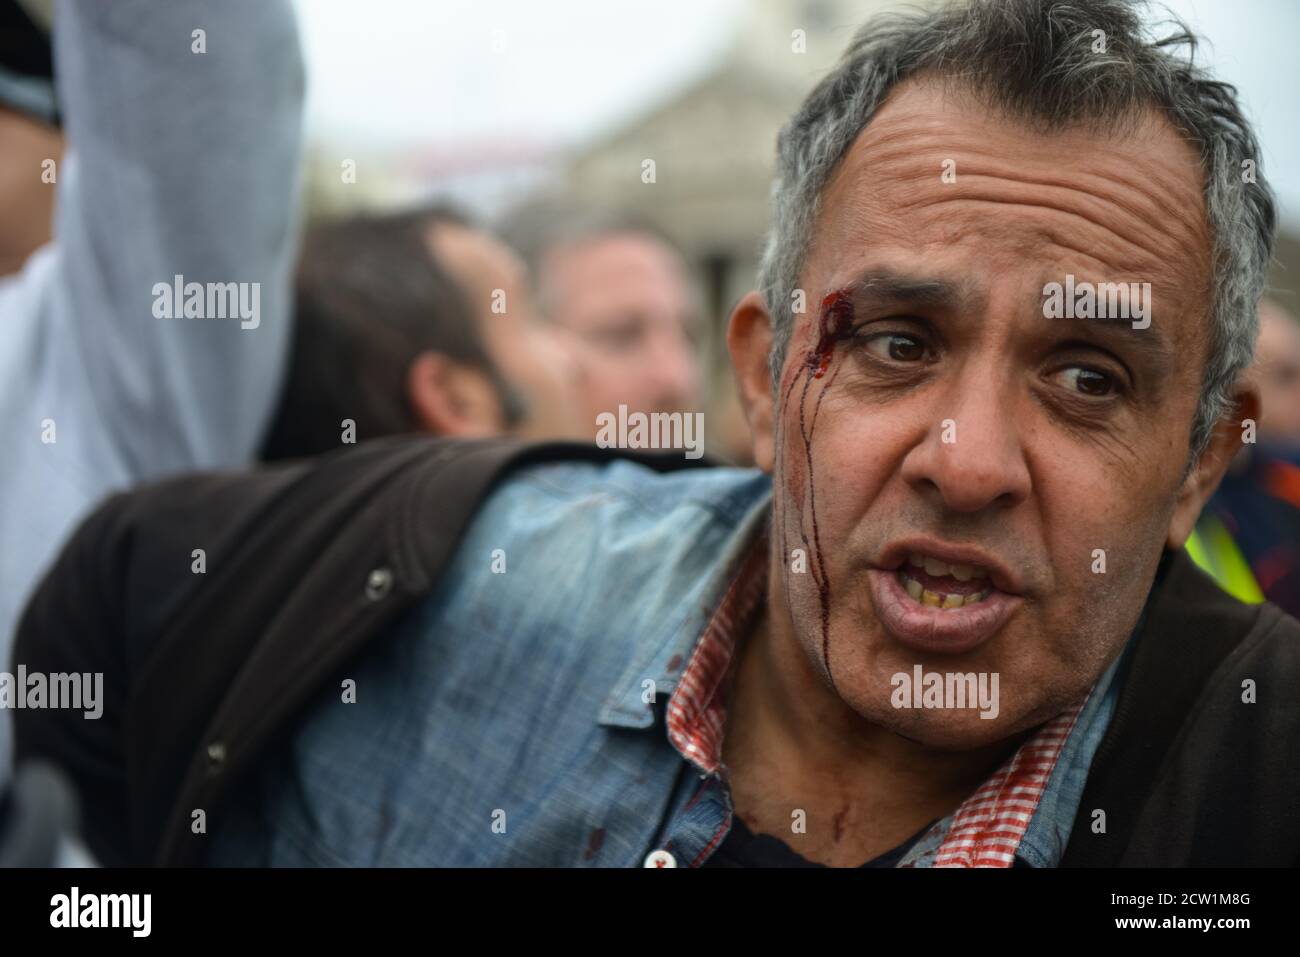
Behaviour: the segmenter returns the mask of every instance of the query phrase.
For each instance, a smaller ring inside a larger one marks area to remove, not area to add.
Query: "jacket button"
[[[365,591],[367,598],[373,601],[378,601],[385,597],[391,589],[393,578],[392,572],[388,568],[380,567],[371,571],[368,576]]]
[[[644,863],[644,867],[649,868],[676,868],[677,864],[675,857],[668,851],[660,849],[652,851],[645,859]]]
[[[209,769],[214,771],[219,769],[224,764],[226,757],[226,748],[224,743],[218,741],[210,743],[207,747],[207,753]]]

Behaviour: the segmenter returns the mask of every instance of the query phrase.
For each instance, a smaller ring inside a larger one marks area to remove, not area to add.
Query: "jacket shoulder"
[[[1300,712],[1292,705],[1300,691],[1300,623],[1272,604],[1245,605],[1222,591],[1183,554],[1174,555],[1166,580],[1152,596],[1146,621],[1131,652],[1114,718],[1095,756],[1064,864],[1167,866],[1290,866],[1300,861],[1300,807],[1295,800],[1300,778],[1294,758],[1300,734]],[[1094,831],[1096,810],[1106,811],[1106,832]]]
[[[140,863],[153,857],[152,843],[173,791],[214,712],[254,650],[263,645],[288,597],[305,578],[321,584],[341,564],[329,545],[346,532],[384,539],[366,510],[399,523],[407,517],[391,503],[420,473],[433,474],[456,450],[454,444],[425,440],[393,440],[373,443],[320,459],[243,473],[210,473],[171,478],[110,497],[82,522],[36,590],[19,625],[13,656],[32,670],[47,672],[98,672],[104,674],[103,719],[94,722],[73,720],[60,710],[19,711],[15,725],[18,758],[43,758],[63,767],[87,801],[85,835],[96,856],[105,864]],[[300,643],[310,635],[285,638]]]
[[[512,674],[520,695],[535,684],[548,702],[566,699],[553,693],[556,682],[593,682],[605,695],[624,669],[642,667],[661,649],[680,641],[686,654],[702,630],[767,512],[771,479],[753,469],[717,468],[664,473],[637,462],[621,460],[552,462],[518,469],[493,490],[468,527],[462,543],[423,605],[417,628],[450,660],[489,679],[503,660],[541,662],[580,659],[583,665],[560,673],[546,666],[520,667]],[[587,691],[574,686],[578,698]]]
[[[275,555],[277,559],[296,544],[299,554],[310,555],[310,545],[321,547],[325,538],[404,473],[448,452],[446,443],[401,440],[376,442],[313,460],[243,471],[194,473],[151,483],[109,498],[85,524],[97,530],[88,543],[76,536],[68,549],[90,548],[114,560],[122,575],[119,593],[129,608],[133,625],[127,638],[157,635],[197,588],[238,587],[231,577],[250,573],[245,555]]]

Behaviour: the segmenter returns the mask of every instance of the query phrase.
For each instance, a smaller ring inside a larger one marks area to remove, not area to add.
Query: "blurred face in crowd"
[[[935,749],[972,749],[1032,728],[1079,700],[1132,632],[1165,547],[1179,547],[1240,441],[1238,431],[1223,428],[1185,481],[1189,440],[1207,348],[1210,247],[1197,156],[1153,110],[1123,136],[1072,129],[1044,136],[978,107],[967,96],[929,81],[901,85],[858,137],[826,187],[800,278],[809,306],[796,320],[775,397],[766,363],[772,338],[766,309],[756,292],[740,302],[728,336],[755,438],[755,460],[774,474],[771,651],[798,699],[851,727],[860,718]],[[1044,317],[1044,285],[1077,280],[1151,283],[1151,325]],[[892,675],[924,671],[999,674],[1001,707],[991,720],[974,708],[901,709],[891,705]],[[941,178],[947,158],[955,161],[955,182]],[[795,549],[805,550],[806,571],[798,570]]]
[[[1287,444],[1300,444],[1300,323],[1275,303],[1266,300],[1261,303],[1259,336],[1257,341],[1254,373],[1261,392],[1261,415],[1258,431],[1261,437]]]
[[[699,407],[700,373],[694,342],[698,318],[684,266],[677,254],[655,238],[631,232],[560,245],[547,253],[541,267],[551,319],[578,338],[586,353],[589,377],[584,412],[589,436],[595,433],[597,417],[601,412],[615,412],[622,403],[632,412],[687,411]]]
[[[522,407],[522,418],[510,431],[531,439],[585,439],[588,433],[579,397],[585,378],[584,368],[565,338],[538,321],[522,261],[509,247],[484,231],[451,223],[439,223],[428,230],[427,239],[432,253],[461,286],[479,324],[479,329],[488,355]],[[478,418],[487,424],[476,432],[487,434],[504,429],[506,415],[502,396],[482,399],[482,392],[491,388],[484,376],[466,390],[466,402],[496,418]]]
[[[56,174],[62,158],[63,136],[58,130],[0,106],[0,209],[5,210],[0,222],[0,275],[17,272],[29,256],[52,237],[52,218],[56,183],[42,183],[42,163],[47,159],[54,160]]]

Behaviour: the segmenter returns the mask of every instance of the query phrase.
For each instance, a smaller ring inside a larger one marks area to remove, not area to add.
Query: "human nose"
[[[1031,480],[1012,388],[989,386],[990,375],[976,375],[973,370],[948,391],[924,437],[909,452],[903,461],[902,477],[925,496],[935,499],[952,512],[972,513],[991,508],[1005,508],[1024,500],[1030,494]]]

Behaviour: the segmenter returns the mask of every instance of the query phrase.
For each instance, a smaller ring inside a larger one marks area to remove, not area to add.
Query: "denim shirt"
[[[390,634],[379,637],[345,678],[355,682],[355,701],[343,687],[326,687],[293,734],[213,817],[209,864],[295,866],[699,866],[712,852],[731,821],[731,799],[723,777],[706,773],[676,750],[666,734],[664,710],[692,651],[771,507],[771,479],[753,470],[703,469],[661,474],[625,460],[606,464],[549,464],[514,473],[486,501],[436,589]],[[1064,847],[1093,752],[1113,710],[1113,667],[1076,722],[1024,842],[1025,864],[1053,867]]]

